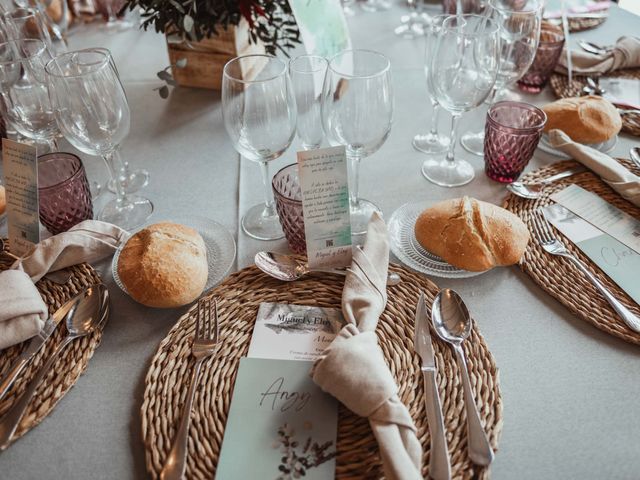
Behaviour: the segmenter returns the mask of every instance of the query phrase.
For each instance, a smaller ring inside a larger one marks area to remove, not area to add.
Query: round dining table
[[[633,480],[640,478],[640,347],[610,336],[571,314],[567,308],[546,293],[516,266],[493,269],[483,275],[466,279],[430,278],[440,287],[453,288],[463,296],[498,365],[504,408],[502,438],[491,470],[494,480],[558,479]],[[68,48],[105,47],[112,51],[131,107],[131,130],[121,149],[130,166],[150,171],[150,183],[143,191],[155,206],[152,220],[169,220],[188,215],[207,216],[228,228],[237,241],[237,255],[232,272],[253,264],[254,255],[261,250],[288,251],[286,240],[258,241],[246,236],[239,224],[245,210],[263,200],[259,166],[238,156],[225,132],[219,91],[181,87],[172,89],[168,98],[162,99],[156,90],[164,84],[155,74],[169,65],[165,36],[150,30],[111,31],[96,23],[72,28]],[[84,374],[46,419],[0,455],[0,480],[61,479],[139,479],[147,477],[140,413],[147,369],[160,341],[186,309],[150,309],[131,300],[112,280],[110,259],[95,265],[111,293],[111,315],[101,343]],[[485,176],[483,160],[458,147],[456,152],[474,166],[477,177],[467,186],[449,189],[430,184],[419,172],[425,155],[411,147],[414,134],[427,131],[431,109],[424,76],[424,38],[402,39],[393,33],[406,9],[398,1],[389,11],[373,13],[359,11],[348,19],[353,46],[379,51],[391,60],[395,107],[392,131],[383,146],[361,164],[361,195],[380,206],[386,219],[405,202],[444,199],[468,195],[500,205],[507,193],[505,186]],[[608,46],[621,36],[640,33],[640,18],[613,5],[608,20],[597,28],[571,35],[573,49],[580,38]],[[90,179],[105,182],[108,175],[102,160],[81,154]],[[487,104],[462,117],[460,132],[482,128]],[[555,99],[548,87],[538,96],[512,91],[508,96],[541,106]],[[622,133],[612,155],[627,158],[631,146],[640,146],[640,138]],[[295,161],[300,144],[297,138],[284,155],[270,164],[271,173]],[[527,172],[554,163],[559,159],[538,149],[527,168]],[[443,133],[450,130],[450,116],[442,113],[439,127]],[[111,196],[107,192],[96,199],[97,209]],[[73,151],[64,141],[61,149]]]

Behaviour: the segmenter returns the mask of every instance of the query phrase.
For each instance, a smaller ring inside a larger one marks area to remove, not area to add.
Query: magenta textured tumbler
[[[53,235],[67,230],[82,221],[93,218],[93,207],[89,185],[82,162],[76,155],[69,153],[57,152],[44,155],[38,157],[38,171],[39,213],[40,221]]]
[[[302,202],[302,195],[299,181],[297,164],[292,164],[283,168],[274,175],[272,184],[279,220],[290,248],[295,253],[303,254],[306,253],[306,242]]]
[[[527,92],[534,93],[538,93],[542,91],[554,70],[562,52],[565,40],[563,32],[561,28],[544,21],[541,28],[539,45],[533,63],[525,75],[517,82],[520,89]]]
[[[547,117],[543,111],[531,104],[520,102],[503,101],[492,105],[487,114],[485,129],[484,151],[485,171],[488,177],[501,183],[510,183],[517,179],[528,163],[538,145]]]

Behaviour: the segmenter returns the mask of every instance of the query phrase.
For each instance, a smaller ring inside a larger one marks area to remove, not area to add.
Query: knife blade
[[[40,332],[36,336],[32,338],[28,346],[17,359],[0,383],[0,401],[2,400],[20,373],[42,347],[55,330],[57,326],[77,301],[80,295],[74,297],[62,305],[54,314],[49,316]]]
[[[430,336],[425,297],[422,290],[416,307],[415,322],[414,347],[421,359],[421,368],[424,383],[426,411],[429,428],[431,444],[431,450],[429,468],[429,476],[435,480],[449,480],[451,476],[451,469],[441,405],[436,382],[436,369],[434,352]]]

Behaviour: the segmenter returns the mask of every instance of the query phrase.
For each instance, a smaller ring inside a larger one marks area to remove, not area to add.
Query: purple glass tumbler
[[[40,221],[53,235],[66,231],[75,225],[85,220],[93,218],[93,207],[89,185],[82,162],[79,157],[70,153],[57,152],[38,156],[38,171],[39,213]]]
[[[272,186],[276,204],[276,209],[279,216],[279,220],[282,227],[290,249],[295,253],[302,254],[306,253],[306,242],[302,202],[302,195],[299,181],[297,164],[292,164],[283,168],[274,175],[272,182]]]
[[[547,120],[546,114],[540,109],[530,104],[522,102],[502,101],[491,106],[487,114],[484,145],[485,172],[489,178],[502,183],[510,183],[517,179],[530,160],[539,142],[543,128]]]
[[[519,88],[524,91],[531,93],[540,93],[546,85],[557,64],[562,53],[565,40],[562,28],[546,22],[542,22],[539,45],[533,63],[527,72],[517,83]]]

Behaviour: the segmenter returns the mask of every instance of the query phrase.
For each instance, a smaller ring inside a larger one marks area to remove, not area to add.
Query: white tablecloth
[[[504,404],[504,428],[493,470],[494,479],[636,479],[640,477],[640,415],[636,414],[640,388],[640,348],[618,340],[573,317],[563,306],[544,293],[531,279],[514,267],[498,269],[476,278],[458,281],[434,279],[439,286],[456,288],[466,300],[498,363]],[[256,251],[266,249],[286,250],[285,241],[257,242],[239,230],[239,219],[246,209],[262,200],[258,166],[239,159],[227,138],[221,118],[219,92],[178,88],[164,101],[153,89],[162,85],[155,74],[169,63],[163,36],[134,30],[109,34],[95,26],[77,30],[70,40],[72,48],[103,46],[111,49],[123,78],[132,111],[132,130],[122,149],[133,166],[143,166],[151,172],[151,183],[144,192],[155,202],[157,220],[188,214],[206,215],[229,227],[238,241],[237,269],[250,265]],[[86,372],[48,418],[0,456],[0,479],[130,479],[146,477],[140,415],[146,370],[158,344],[184,310],[151,310],[133,302],[117,290],[106,263],[100,266],[112,296],[112,313],[103,340]],[[387,217],[406,201],[446,198],[465,194],[500,204],[505,188],[484,177],[482,159],[457,150],[476,167],[477,177],[470,185],[455,189],[443,189],[427,182],[418,171],[424,157],[410,146],[414,133],[426,130],[430,111],[422,69],[423,41],[397,39],[392,31],[404,11],[398,6],[390,12],[370,14],[361,12],[350,20],[354,47],[378,50],[391,58],[395,93],[395,118],[391,136],[379,151],[363,162],[361,194],[379,204]],[[613,43],[619,35],[640,32],[640,18],[613,8],[611,17],[602,27],[573,36],[604,44]],[[107,172],[99,160],[83,156],[90,177],[106,178]],[[487,106],[463,119],[460,130],[480,127]],[[613,154],[626,157],[630,146],[640,144],[637,138],[622,135]],[[538,151],[527,169],[534,169],[552,163],[557,159]],[[297,144],[271,166],[273,172],[294,160]],[[553,99],[550,92],[535,96],[522,95],[525,101],[542,104]],[[449,119],[442,115],[442,129],[449,128]]]

